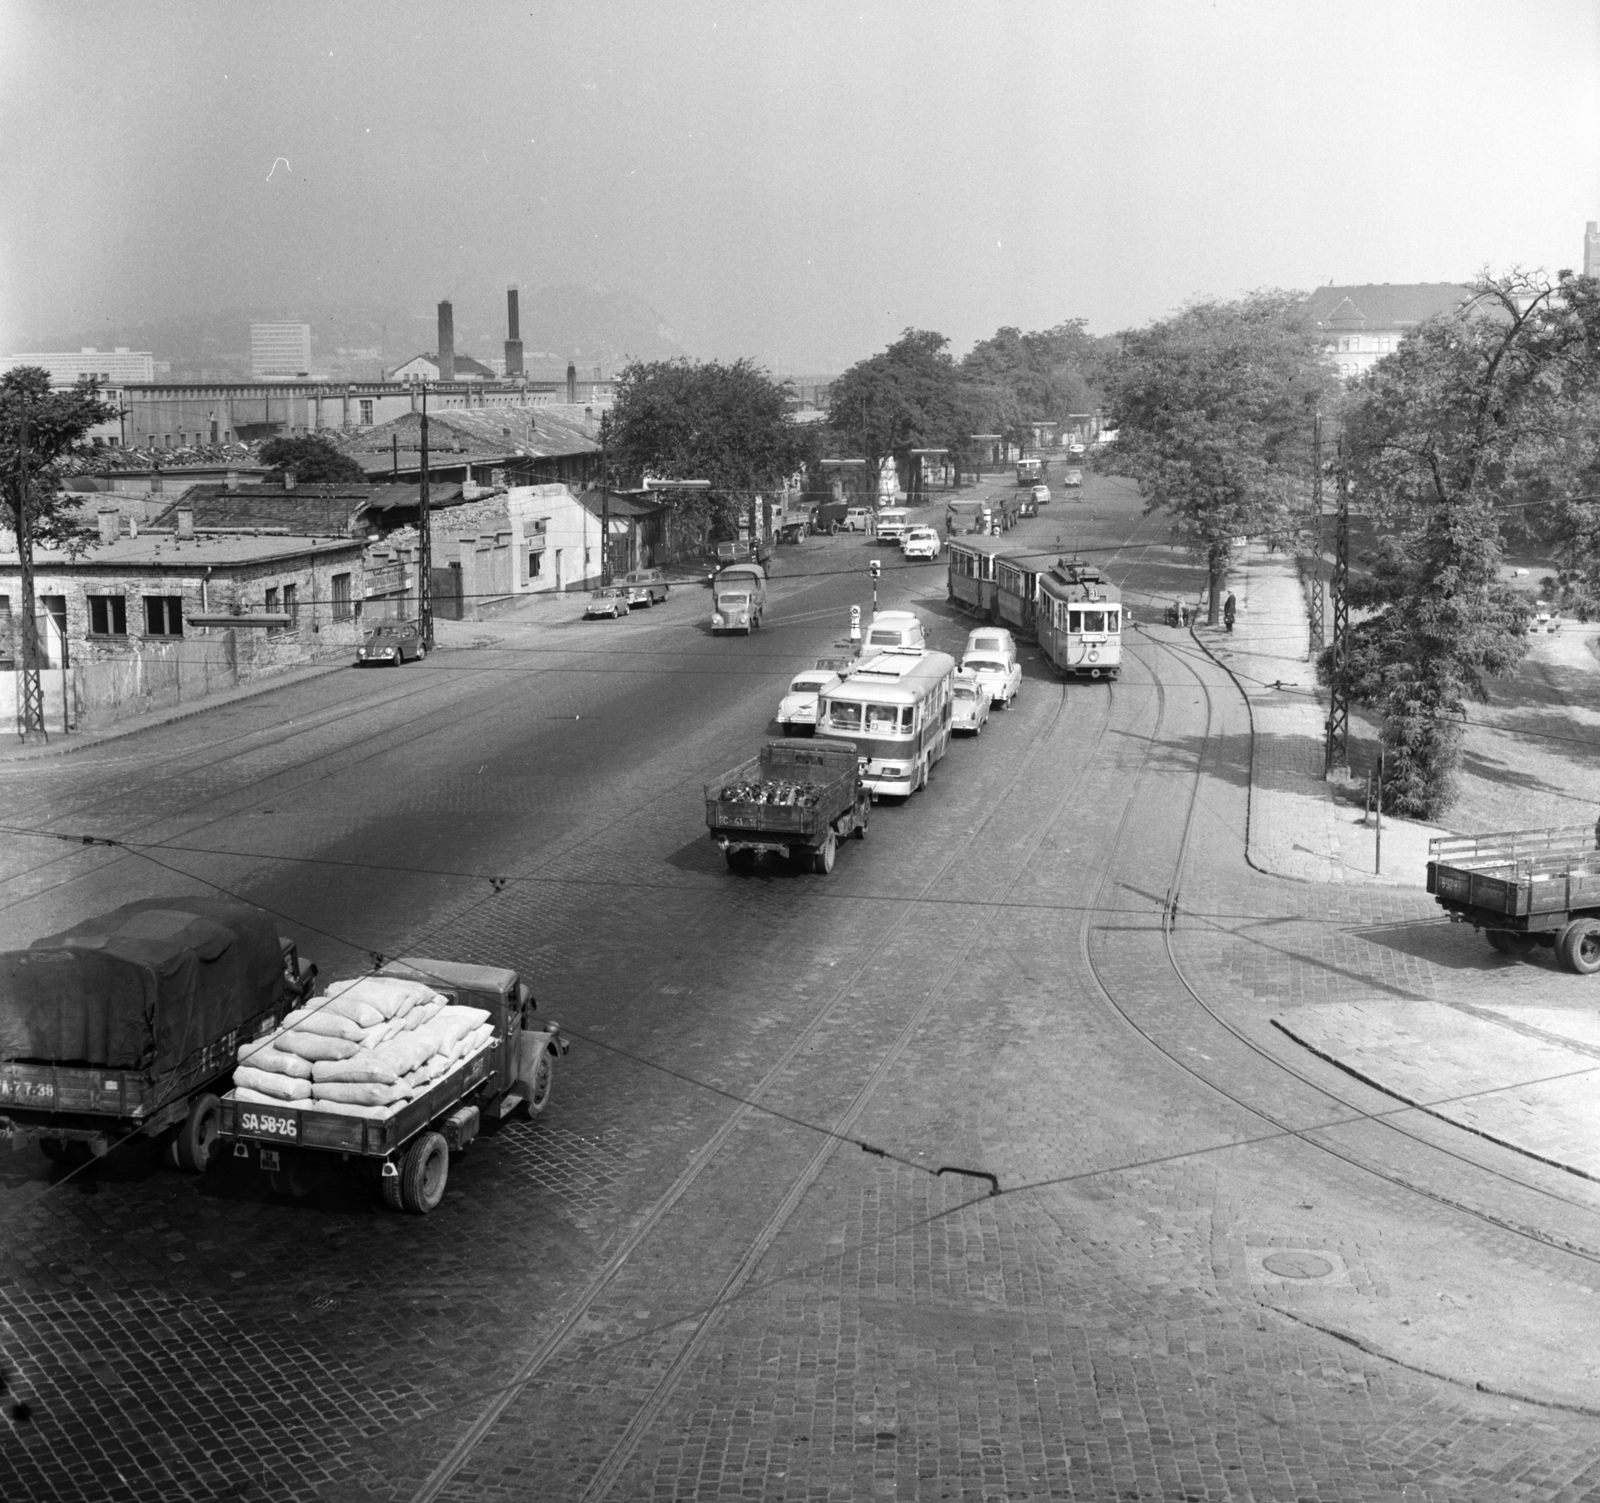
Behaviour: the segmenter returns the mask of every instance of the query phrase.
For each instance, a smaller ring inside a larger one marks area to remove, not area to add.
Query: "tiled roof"
[[[1409,329],[1432,317],[1456,312],[1471,294],[1471,288],[1457,283],[1429,283],[1425,284],[1371,284],[1318,287],[1310,296],[1306,305],[1318,328],[1334,333]]]
[[[420,505],[419,485],[404,483],[372,484],[299,485],[293,492],[278,486],[243,486],[231,491],[224,485],[194,485],[156,517],[153,527],[174,528],[179,508],[192,511],[195,527],[284,527],[298,534],[329,536],[350,532],[364,514]],[[429,486],[432,506],[450,506],[463,500],[460,483],[440,482]]]
[[[457,453],[479,463],[522,457],[542,458],[599,452],[598,441],[584,432],[582,422],[573,423],[565,408],[495,406],[480,408],[451,408],[429,413],[429,448],[439,452],[443,464]],[[369,459],[391,455],[391,440],[398,435],[402,454],[414,469],[416,447],[420,438],[420,413],[404,413],[389,422],[339,436],[339,447],[371,470]]]
[[[208,537],[180,541],[171,536],[142,533],[137,537],[121,537],[107,545],[93,541],[80,557],[49,550],[35,550],[34,567],[81,569],[140,567],[155,567],[185,572],[202,568],[249,564],[316,553],[359,552],[362,542],[354,539],[287,535]],[[0,555],[0,567],[15,566],[15,553]]]
[[[611,491],[607,500],[597,488],[583,491],[577,498],[581,505],[597,517],[607,510],[614,517],[633,517],[653,515],[662,509],[662,504],[645,504],[615,490]]]

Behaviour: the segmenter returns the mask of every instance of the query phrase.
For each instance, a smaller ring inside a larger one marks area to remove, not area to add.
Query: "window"
[[[297,586],[291,583],[283,586],[282,590],[283,612],[291,618],[291,625],[297,621]]]
[[[334,621],[343,621],[352,619],[351,576],[348,572],[332,576],[332,612]]]
[[[91,634],[103,636],[126,636],[127,630],[125,597],[118,595],[110,596],[92,595],[88,597]]]
[[[828,723],[831,728],[841,730],[856,731],[860,729],[861,721],[861,706],[855,703],[830,701],[828,707]]]
[[[359,399],[359,421],[362,426],[369,426],[373,424],[373,399]]]
[[[277,586],[265,588],[264,599],[264,610],[266,614],[278,614],[279,591]]]
[[[539,577],[541,572],[542,550],[529,551],[528,558],[527,574],[530,579]]]
[[[161,597],[145,596],[144,600],[145,618],[145,635],[179,637],[183,632],[181,597]]]

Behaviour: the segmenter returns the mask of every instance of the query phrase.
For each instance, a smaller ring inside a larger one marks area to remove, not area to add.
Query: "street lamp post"
[[[601,586],[611,585],[611,543],[609,521],[608,454],[607,443],[608,439],[606,415],[602,414],[600,425],[601,453],[602,530],[601,549]]]
[[[423,639],[429,652],[434,648],[434,618],[431,585],[431,539],[429,433],[427,410],[427,385],[423,382],[421,393],[420,441],[421,463],[419,505],[418,589],[419,615]]]

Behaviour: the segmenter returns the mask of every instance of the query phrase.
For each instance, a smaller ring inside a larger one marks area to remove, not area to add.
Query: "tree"
[[[1008,390],[1016,409],[1015,426],[999,429],[1014,442],[1027,443],[1035,422],[1061,423],[1073,412],[1089,412],[1096,403],[1094,376],[1102,361],[1101,343],[1087,333],[1085,320],[1074,319],[1044,331],[1024,333],[1014,326],[1001,327],[990,339],[979,342],[960,364],[961,377],[976,384]]]
[[[292,471],[299,483],[361,483],[367,481],[366,473],[355,459],[338,448],[334,441],[322,434],[278,437],[263,442],[258,458],[279,474]]]
[[[1209,621],[1216,624],[1234,538],[1251,534],[1281,542],[1288,534],[1293,499],[1307,478],[1312,406],[1332,396],[1337,380],[1322,339],[1306,317],[1302,295],[1264,290],[1233,302],[1201,301],[1171,318],[1122,336],[1121,350],[1107,358],[1102,378],[1110,422],[1119,437],[1100,464],[1141,483],[1148,513],[1164,509],[1172,514],[1174,532],[1207,566],[1210,588]]]
[[[49,373],[40,367],[16,367],[0,376],[0,472],[5,478],[6,523],[18,531],[20,516],[23,425],[26,421],[27,510],[31,537],[38,547],[71,547],[80,537],[80,527],[73,501],[60,488],[59,463],[82,445],[90,428],[118,417],[118,408],[101,397],[97,381],[83,377],[70,389],[52,391]]]
[[[1563,272],[1556,283],[1515,270],[1501,277],[1479,276],[1462,312],[1425,323],[1353,388],[1346,423],[1347,468],[1352,490],[1385,533],[1368,559],[1370,574],[1352,582],[1350,603],[1371,613],[1352,627],[1345,672],[1351,698],[1379,710],[1389,766],[1384,802],[1397,813],[1433,818],[1451,802],[1467,700],[1486,698],[1488,678],[1513,672],[1526,650],[1527,602],[1500,580],[1502,505],[1558,497],[1594,462],[1594,400],[1600,368],[1600,286]],[[1575,565],[1588,541],[1577,511],[1569,513]],[[1337,671],[1330,654],[1324,654],[1323,674]]]
[[[609,469],[636,485],[647,476],[664,479],[703,479],[711,482],[709,493],[677,493],[671,502],[683,524],[731,529],[756,492],[780,487],[801,468],[813,452],[813,437],[790,417],[787,390],[747,358],[729,364],[681,359],[629,363],[618,376],[615,402],[605,421]]]

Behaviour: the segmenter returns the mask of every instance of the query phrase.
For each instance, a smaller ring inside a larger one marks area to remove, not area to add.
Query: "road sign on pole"
[[[861,641],[861,607],[853,604],[850,608],[850,641],[855,642]]]

